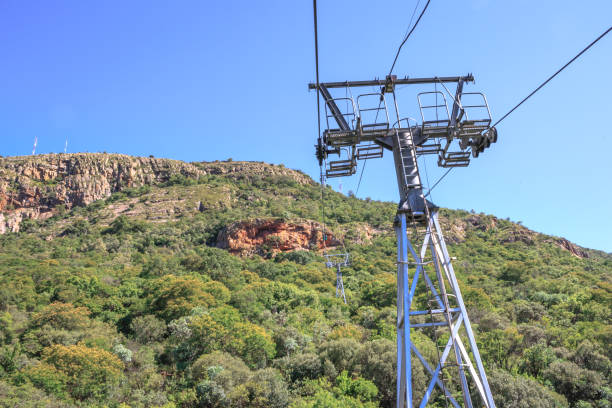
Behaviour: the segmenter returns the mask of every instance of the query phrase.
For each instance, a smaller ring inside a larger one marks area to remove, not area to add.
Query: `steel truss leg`
[[[397,408],[413,408],[412,369],[411,355],[413,351],[420,362],[431,376],[427,389],[419,404],[420,408],[426,407],[436,386],[445,396],[450,404],[456,408],[473,408],[469,385],[473,383],[474,393],[486,408],[496,408],[493,399],[461,293],[439,223],[437,211],[428,220],[419,253],[415,251],[408,237],[406,214],[398,214],[395,230],[398,244],[397,287]],[[446,327],[450,336],[434,369],[411,341],[411,328],[428,327],[434,330]],[[436,305],[435,309],[430,306],[430,310],[411,310],[418,282],[422,275],[429,297]],[[442,370],[448,365],[457,367],[456,380],[460,385],[462,406],[458,403],[448,386],[449,373],[441,378]],[[410,316],[428,315],[432,317],[431,323],[410,323]],[[431,271],[435,272],[436,279],[432,282],[425,266],[432,265]],[[415,265],[411,283],[408,274],[410,265]],[[441,315],[443,320],[433,321],[433,315]],[[461,337],[467,336],[468,351]],[[454,355],[452,363],[447,363],[450,354]],[[463,325],[464,331],[459,331]]]
[[[341,267],[340,265],[337,265],[337,278],[336,293],[336,297],[342,297],[345,304],[347,303],[344,288],[342,276]]]

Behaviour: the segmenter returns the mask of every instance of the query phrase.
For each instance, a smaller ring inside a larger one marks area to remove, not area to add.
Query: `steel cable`
[[[604,32],[588,45],[583,49],[575,56],[552,75],[541,84],[533,91],[523,99],[516,105],[505,114],[497,121],[490,127],[495,127],[504,120],[527,100],[541,89],[560,73],[581,56],[589,49],[604,37],[612,30],[612,25]],[[428,191],[425,197],[429,196],[432,190],[452,171],[454,167],[451,167],[444,173]]]
[[[396,55],[388,75],[391,75],[400,53],[403,46],[409,38],[414,31],[415,29],[418,25],[429,5],[431,0],[428,0],[422,11],[411,30],[408,33],[398,48]]]

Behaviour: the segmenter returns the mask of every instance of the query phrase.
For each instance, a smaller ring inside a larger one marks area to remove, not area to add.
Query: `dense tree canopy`
[[[230,223],[258,217],[320,220],[321,187],[286,176],[246,174],[207,175],[195,180],[177,174],[164,184],[119,192],[105,200],[58,214],[47,220],[26,222],[23,232],[0,235],[0,406],[41,407],[45,406],[172,407],[394,407],[396,374],[395,303],[395,240],[391,225],[396,205],[343,196],[326,189],[326,223],[351,251],[351,266],[344,269],[348,306],[335,297],[335,271],[326,268],[319,251],[278,252],[269,247],[259,255],[240,257],[214,247],[220,230]],[[588,257],[579,257],[557,244],[556,238],[530,232],[521,225],[482,214],[444,210],[440,211],[458,277],[498,407],[541,407],[604,408],[612,405],[611,320],[612,292],[612,255],[588,250]],[[437,345],[428,332],[415,332],[413,339],[431,365],[437,359]],[[417,363],[413,373],[416,396],[422,394],[430,375]],[[446,406],[438,392],[433,397],[433,406]],[[416,307],[426,307],[428,298],[419,296]],[[173,217],[163,218],[169,208],[174,208]],[[164,212],[155,206],[164,201]]]

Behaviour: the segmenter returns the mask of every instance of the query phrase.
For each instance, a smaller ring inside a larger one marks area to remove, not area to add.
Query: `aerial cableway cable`
[[[326,255],[327,240],[328,238],[327,234],[325,208],[325,191],[326,187],[325,180],[325,173],[323,169],[327,167],[327,162],[326,158],[327,152],[322,152],[322,160],[320,160],[321,203],[322,229],[322,235],[324,256],[327,260],[326,264],[329,265],[333,264],[337,269],[336,296],[339,297],[340,291],[345,304],[346,304],[346,296],[344,290],[344,286],[340,269],[341,266],[348,266],[349,254],[342,239],[340,242],[344,251],[344,262],[339,264],[329,261],[340,254]],[[317,0],[313,0],[314,33],[315,51],[316,88],[317,92],[317,113],[318,135],[318,148],[325,147],[322,142],[320,110],[320,93],[319,70],[318,47]],[[333,202],[332,204],[332,212],[333,210]]]
[[[398,49],[392,66],[390,70],[389,75],[391,75],[401,50],[401,49],[412,33],[418,24],[421,18],[424,14],[431,0],[429,0],[422,11],[412,29],[410,28],[418,7],[420,3],[420,0],[418,0],[413,11],[403,40]],[[357,196],[361,183],[365,167],[368,159],[366,158],[362,167],[359,178],[357,186],[354,194]],[[376,116],[375,122],[377,120],[378,114],[378,110]],[[379,107],[380,109],[380,102]]]
[[[388,75],[391,75],[400,53],[403,46],[409,38],[414,31],[423,16],[429,5],[431,0],[428,0],[419,16],[411,30],[408,33],[398,48],[396,55]]]
[[[316,86],[317,98],[317,116],[318,132],[319,144],[321,137],[321,130],[320,107],[319,71],[318,44],[318,35],[317,12],[317,4],[316,0],[313,0],[314,35],[315,55]],[[323,237],[323,247],[325,251],[327,236],[325,222],[325,212],[324,199],[325,181],[323,169],[323,165],[321,163],[320,166],[321,199],[321,207],[322,225],[323,229],[322,233]]]
[[[604,32],[583,49],[569,61],[558,70],[541,84],[533,91],[523,99],[516,105],[505,114],[490,127],[493,128],[503,121],[505,119],[526,101],[541,89],[560,73],[581,56],[589,49],[604,37],[612,30],[612,25]],[[440,177],[428,191],[428,193],[424,196],[427,197],[436,186],[452,171],[454,167],[451,167]]]
[[[596,43],[600,40],[611,31],[612,31],[612,27],[610,27],[602,34],[598,37],[568,62],[551,76],[520,102],[508,112],[491,127],[495,127],[497,125],[502,121],[514,111],[555,77],[583,54]]]

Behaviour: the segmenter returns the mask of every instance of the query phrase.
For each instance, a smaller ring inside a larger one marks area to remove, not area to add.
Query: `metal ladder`
[[[398,144],[400,146],[399,153],[402,165],[402,175],[404,188],[406,195],[410,190],[417,189],[422,189],[422,184],[419,177],[416,146],[414,144],[412,132],[410,126],[410,118],[400,120],[399,124],[401,125],[401,122],[406,122],[408,131],[404,133],[405,137],[399,138],[398,127],[395,127],[396,137],[399,139]],[[419,181],[418,183],[413,183],[409,180],[414,178],[416,175]]]

